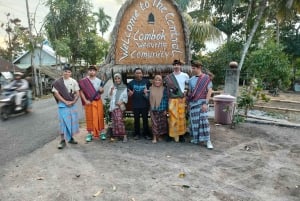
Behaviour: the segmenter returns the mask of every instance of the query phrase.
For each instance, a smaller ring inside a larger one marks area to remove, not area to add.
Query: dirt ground
[[[211,120],[211,136],[214,146],[214,150],[207,150],[205,146],[194,145],[188,142],[183,143],[167,142],[163,141],[153,145],[150,140],[133,140],[131,136],[126,144],[121,141],[97,140],[87,144],[84,139],[85,135],[84,128],[75,138],[79,141],[79,145],[69,145],[63,150],[56,149],[59,138],[28,155],[7,164],[0,171],[0,201],[87,201],[91,200],[116,201],[250,201],[299,201],[300,195],[300,128],[294,128],[271,125],[248,123],[243,123],[232,129],[227,125],[217,125]]]

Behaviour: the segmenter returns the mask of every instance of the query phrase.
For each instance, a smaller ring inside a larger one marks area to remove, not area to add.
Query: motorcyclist
[[[5,86],[5,89],[15,88],[16,94],[15,102],[16,106],[15,110],[20,110],[22,109],[21,105],[22,97],[26,94],[29,87],[29,86],[28,82],[24,79],[22,79],[23,73],[21,72],[14,72],[14,80],[12,82]]]

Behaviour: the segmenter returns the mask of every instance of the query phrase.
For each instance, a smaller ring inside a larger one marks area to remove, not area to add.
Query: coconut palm
[[[97,17],[97,20],[96,21],[99,25],[99,31],[101,32],[102,38],[104,34],[108,29],[111,21],[111,17],[105,14],[104,9],[105,8],[99,8],[98,12],[94,12],[93,15]]]
[[[201,44],[202,42],[202,44],[206,41],[211,41],[220,42],[222,39],[222,32],[218,29],[212,24],[212,19],[208,11],[210,9],[210,5],[206,1],[200,0],[176,0],[177,3],[179,7],[184,13],[183,15],[186,21],[190,31],[190,42],[191,44],[196,41]],[[194,8],[196,7],[200,8],[194,10],[190,12],[187,12],[189,6]]]

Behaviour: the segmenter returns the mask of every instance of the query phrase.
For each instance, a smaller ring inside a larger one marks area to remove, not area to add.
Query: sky
[[[7,23],[7,13],[10,13],[11,18],[17,18],[21,19],[21,23],[24,27],[28,27],[28,22],[26,8],[26,0],[0,0],[0,24]],[[90,0],[93,6],[93,11],[96,12],[100,7],[104,8],[104,12],[112,18],[112,21],[110,26],[108,32],[105,33],[104,38],[108,40],[115,23],[116,18],[119,10],[122,4],[126,0]],[[48,0],[28,0],[29,6],[29,12],[32,17],[36,13],[35,19],[36,23],[36,29],[39,30],[43,23],[44,18],[50,10],[43,4]],[[4,30],[0,28],[0,46],[4,46],[4,41],[7,36]],[[207,42],[206,45],[210,51],[214,50],[218,45],[211,42]]]
[[[11,18],[17,18],[21,19],[21,23],[24,27],[28,27],[28,22],[26,8],[26,0],[0,0],[0,24],[7,23],[7,13],[10,13]],[[113,28],[116,17],[119,10],[122,4],[122,0],[90,0],[93,6],[93,11],[97,11],[100,7],[104,8],[104,12],[112,18],[112,22],[110,26],[109,30],[104,36],[107,40],[110,34],[110,33]],[[32,17],[36,10],[36,18],[35,16],[36,24],[36,29],[39,30],[42,25],[44,18],[49,11],[49,9],[44,5],[43,5],[46,0],[28,0],[29,6],[29,12]],[[7,37],[5,32],[2,28],[0,31],[0,46],[3,46],[4,38]]]

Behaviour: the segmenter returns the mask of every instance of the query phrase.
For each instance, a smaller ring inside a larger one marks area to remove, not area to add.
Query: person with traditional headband
[[[149,93],[150,109],[150,113],[152,129],[153,138],[152,143],[157,143],[157,140],[161,138],[163,135],[168,134],[167,109],[168,111],[168,100],[167,91],[165,87],[163,85],[163,80],[161,75],[155,75],[155,76],[152,82],[152,86],[150,88]]]
[[[123,115],[126,109],[125,105],[128,101],[127,86],[123,83],[121,74],[119,73],[115,73],[113,77],[115,83],[111,86],[109,91],[110,103],[109,111],[111,112],[112,126],[113,137],[121,137],[123,138],[123,142],[127,142],[127,137],[125,129],[125,125]]]
[[[189,87],[188,100],[189,106],[190,128],[191,128],[190,133],[192,137],[192,143],[196,144],[200,144],[200,142],[205,142],[208,149],[213,149],[213,146],[211,142],[210,135],[210,127],[208,119],[208,105],[212,92],[212,82],[210,76],[202,72],[202,64],[196,61],[192,63],[192,73],[193,75],[189,81]]]
[[[187,129],[186,124],[186,103],[185,92],[188,80],[189,80],[189,76],[188,74],[181,71],[181,66],[183,63],[179,60],[174,60],[173,63],[173,72],[165,77],[165,81],[167,89],[169,101],[168,105],[169,121],[169,136],[174,138],[174,139],[177,143],[181,138],[183,142],[183,136],[186,132]]]
[[[97,68],[93,65],[92,65],[88,67],[88,69],[87,76],[79,81],[81,99],[85,110],[86,124],[86,128],[88,133],[86,137],[86,142],[91,142],[93,138],[98,138],[100,134],[100,133],[104,128],[104,110],[103,103],[101,98],[101,94],[104,92],[103,85],[103,81],[97,77],[96,78]]]
[[[73,137],[74,134],[79,133],[79,126],[78,113],[77,108],[75,104],[79,98],[79,87],[77,81],[71,77],[72,72],[70,67],[65,66],[63,70],[63,76],[53,82],[52,87],[52,91],[57,102],[58,106],[59,127],[59,131],[61,136],[61,140],[58,146],[58,149],[63,149],[66,145],[66,140],[71,144],[77,144]]]

